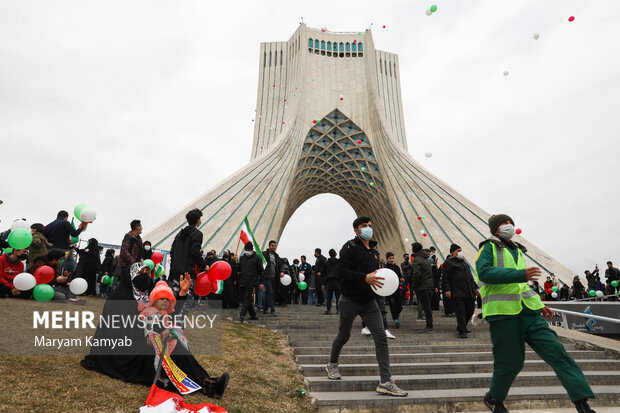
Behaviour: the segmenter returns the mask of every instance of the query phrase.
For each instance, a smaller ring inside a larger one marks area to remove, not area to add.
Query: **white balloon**
[[[421,229],[420,234],[424,234],[425,232],[426,231],[422,230]]]
[[[553,297],[551,298],[557,298],[558,295],[557,292],[552,292],[551,296]]]
[[[431,16],[432,14],[431,10],[429,9],[428,8],[425,12],[425,13],[427,16]]]
[[[393,270],[386,268],[382,268],[377,271],[376,276],[385,278],[382,280],[383,286],[376,289],[372,288],[375,293],[381,296],[388,296],[394,293],[398,288],[399,284],[399,280],[397,274]]]
[[[405,242],[409,242],[409,239],[407,238],[405,238]]]
[[[508,76],[509,74],[509,72],[508,71],[504,71],[503,74],[504,76]]]
[[[22,218],[23,219],[18,219],[14,221],[11,225],[11,232],[16,230],[19,229],[25,229],[29,230],[30,228],[30,226],[26,220]]]
[[[303,282],[305,280],[305,276],[304,273],[300,273],[299,276],[299,282]]]
[[[603,297],[604,295],[604,293],[602,291],[598,290],[596,292],[596,296],[599,297]]]
[[[537,40],[539,39],[539,34],[537,33],[536,32],[533,36],[534,39]]]
[[[80,214],[81,221],[89,223],[93,222],[96,218],[97,213],[96,213],[95,209],[89,206],[88,206],[84,208],[83,208]]]
[[[87,289],[88,287],[88,283],[86,279],[80,278],[74,278],[70,283],[69,288],[72,293],[76,295],[80,295],[84,293]]]
[[[426,152],[425,155],[426,158],[430,158],[432,157],[432,153],[430,152]]]
[[[292,280],[291,277],[287,274],[284,275],[284,276],[280,278],[281,283],[285,286],[291,285],[290,284]]]
[[[28,273],[24,272],[19,274],[13,279],[13,283],[14,287],[21,291],[26,291],[34,288],[36,284],[36,280],[34,276]]]

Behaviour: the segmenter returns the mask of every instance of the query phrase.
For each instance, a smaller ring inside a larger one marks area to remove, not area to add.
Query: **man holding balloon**
[[[57,219],[48,224],[43,230],[43,234],[52,245],[52,249],[60,249],[65,251],[69,249],[70,243],[70,237],[78,237],[86,227],[86,223],[82,222],[77,229],[74,229],[68,221],[68,217],[69,215],[67,211],[62,210],[57,213]]]
[[[13,283],[17,275],[24,272],[24,261],[28,255],[28,248],[23,249],[13,249],[12,252],[3,254],[0,258],[0,298],[10,297],[23,298],[29,298],[31,293],[20,291]]]
[[[381,381],[376,389],[376,393],[393,396],[403,397],[408,394],[396,385],[391,374],[388,345],[381,312],[375,298],[375,293],[384,296],[391,295],[398,287],[398,277],[390,269],[380,269],[386,272],[386,277],[378,273],[380,259],[376,241],[372,240],[373,231],[370,217],[358,217],[353,223],[353,227],[356,237],[345,244],[340,252],[340,261],[339,272],[341,280],[341,297],[339,303],[340,316],[339,331],[333,343],[329,362],[326,368],[329,379],[336,380],[341,378],[338,368],[338,363],[340,352],[350,337],[353,321],[359,315],[366,324],[374,339],[376,355],[380,371]]]

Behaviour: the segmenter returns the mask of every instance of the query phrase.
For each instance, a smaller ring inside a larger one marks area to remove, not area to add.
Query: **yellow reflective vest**
[[[520,313],[523,308],[523,302],[530,310],[538,310],[544,307],[539,295],[531,289],[527,282],[500,284],[486,284],[481,282],[476,268],[476,276],[481,293],[482,303],[483,317],[498,315],[515,315]],[[526,269],[525,259],[521,250],[518,249],[517,263],[510,251],[506,248],[499,247],[493,242],[488,242],[491,244],[493,253],[493,265],[496,267],[520,270]],[[479,256],[484,244],[480,250],[478,256]]]

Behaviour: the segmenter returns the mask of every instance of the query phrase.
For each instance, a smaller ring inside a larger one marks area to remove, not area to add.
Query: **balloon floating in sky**
[[[276,85],[274,83],[273,87],[275,88]]]
[[[423,237],[427,237],[427,234],[425,233],[424,232]]]
[[[363,142],[360,140],[358,140],[357,143],[360,144]]]
[[[365,167],[361,167],[361,171],[364,172],[365,171]]]
[[[426,231],[422,230],[421,229],[420,234],[424,234],[425,232]]]
[[[317,120],[313,120],[313,123],[316,124],[317,122]]]
[[[537,40],[539,39],[540,35],[537,33],[536,32],[533,36],[534,39]]]
[[[374,182],[370,182],[370,186],[374,186]]]
[[[432,14],[431,10],[429,9],[428,8],[425,12],[425,13],[427,16],[431,16]]]
[[[358,36],[362,36],[362,32],[358,32]]]
[[[437,11],[437,7],[436,5],[432,5],[430,8],[430,11],[433,13]]]
[[[418,216],[417,219],[420,220],[422,219],[421,216]]]
[[[410,240],[407,238],[405,238],[405,242],[408,242]]]
[[[574,16],[570,16],[568,19],[569,23],[570,22],[574,21],[575,17]]]
[[[508,71],[504,71],[503,74],[504,76],[508,76],[509,74],[509,72]]]
[[[386,27],[386,25],[383,25],[383,29],[387,28]]]
[[[432,153],[430,152],[426,152],[425,155],[426,158],[430,158],[432,157]]]
[[[522,233],[522,230],[519,228],[518,227],[515,231],[516,234],[518,235]]]

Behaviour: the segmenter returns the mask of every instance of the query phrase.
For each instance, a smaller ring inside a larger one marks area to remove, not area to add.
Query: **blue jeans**
[[[271,313],[275,313],[274,302],[274,285],[275,278],[274,278],[264,280],[265,302],[263,308],[263,314],[267,313],[268,309],[271,309]]]
[[[313,288],[308,288],[308,305],[312,305],[317,304],[318,301],[317,300],[316,290]]]

